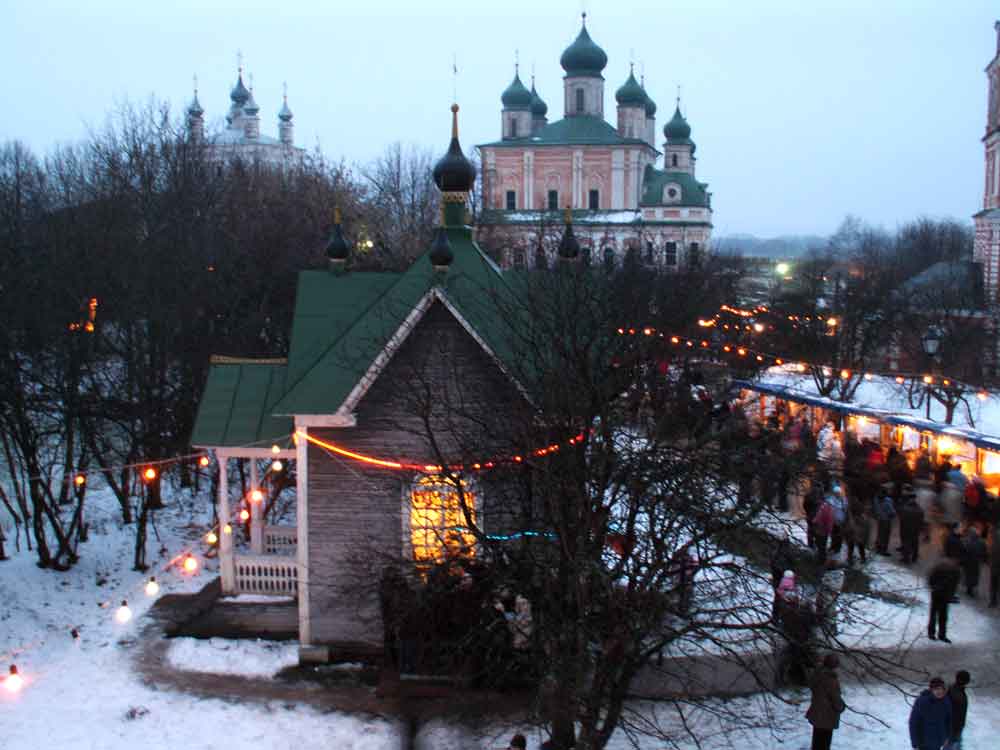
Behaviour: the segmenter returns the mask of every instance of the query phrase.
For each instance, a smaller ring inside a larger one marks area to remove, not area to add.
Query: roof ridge
[[[274,365],[287,364],[287,357],[283,358],[254,358],[220,355],[214,354],[210,356],[210,364],[253,365],[257,364],[262,365]]]

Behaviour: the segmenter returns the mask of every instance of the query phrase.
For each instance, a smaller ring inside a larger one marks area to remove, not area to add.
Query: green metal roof
[[[436,272],[425,253],[403,274],[378,274],[303,272],[300,277],[285,393],[272,408],[275,414],[333,414],[338,410],[409,315],[433,288],[438,287],[446,298],[502,361],[505,356],[503,322],[497,314],[496,295],[509,295],[499,269],[475,244],[467,227],[448,227],[446,233],[455,258],[445,273]]]
[[[648,97],[645,91],[635,78],[631,70],[625,83],[617,90],[615,95],[616,101],[619,105],[626,106],[646,107]]]
[[[622,137],[613,126],[600,117],[579,115],[569,117],[547,124],[537,133],[528,137],[498,141],[480,145],[480,147],[522,147],[526,145],[638,145],[653,149],[651,145],[640,139]]]
[[[691,175],[685,172],[658,170],[648,164],[643,177],[643,186],[641,206],[651,206],[710,207],[710,200],[707,188],[707,183],[700,183]],[[668,203],[663,200],[664,188],[671,183],[676,184],[681,191],[680,201]]]
[[[560,63],[568,76],[584,76],[599,77],[607,64],[608,59],[606,53],[591,39],[584,23],[577,37],[571,45],[565,49],[560,58]]]
[[[275,443],[285,446],[294,428],[291,418],[272,416],[272,407],[284,389],[286,366],[284,360],[251,360],[214,358],[210,368],[206,386],[200,403],[191,441],[192,445],[203,447],[225,447],[268,446]]]

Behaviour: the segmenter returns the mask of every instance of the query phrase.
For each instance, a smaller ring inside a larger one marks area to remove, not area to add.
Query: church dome
[[[250,92],[245,86],[242,80],[242,72],[240,71],[237,82],[231,92],[230,98],[237,105],[242,106],[250,97]]]
[[[547,115],[547,106],[536,91],[534,84],[532,84],[531,92],[531,112],[534,117],[543,118]]]
[[[433,170],[433,178],[435,183],[442,192],[469,192],[474,184],[476,176],[476,169],[464,155],[458,139],[457,116],[459,109],[458,104],[453,104],[451,108],[453,116],[452,138],[447,152],[436,164]]]
[[[593,42],[587,31],[584,20],[584,24],[576,39],[561,55],[560,63],[568,76],[587,76],[600,77],[603,70],[607,64],[608,58],[603,49]]]
[[[339,207],[335,211],[335,222],[331,236],[326,248],[327,257],[331,260],[344,261],[349,257],[350,247],[342,231],[340,212]]]
[[[646,98],[645,109],[647,117],[654,117],[657,110],[657,106],[654,100],[646,93]]]
[[[691,131],[691,127],[681,113],[678,105],[672,118],[663,128],[664,135],[668,141],[682,143],[690,140]]]
[[[530,109],[532,104],[532,94],[523,84],[515,72],[515,78],[501,96],[502,104],[505,109]]]
[[[192,101],[187,110],[188,114],[195,117],[199,117],[203,115],[204,111],[198,99],[197,93],[195,93]]]
[[[253,96],[251,91],[247,100],[244,106],[244,113],[250,116],[254,116],[258,114],[260,109]]]
[[[648,100],[646,93],[634,76],[631,70],[627,81],[616,91],[615,97],[618,104],[624,107],[632,106],[645,108]]]

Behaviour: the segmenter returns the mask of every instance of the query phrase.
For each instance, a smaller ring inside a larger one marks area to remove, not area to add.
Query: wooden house
[[[300,272],[290,350],[286,361],[214,358],[191,442],[218,456],[221,583],[225,594],[283,594],[296,598],[301,659],[324,660],[336,655],[379,652],[384,642],[376,582],[392,561],[434,561],[447,552],[474,555],[477,549],[457,504],[455,486],[440,479],[441,457],[487,457],[497,450],[495,423],[528,404],[510,365],[511,349],[501,309],[512,293],[499,268],[477,247],[465,222],[467,197],[476,175],[459,146],[455,104],[451,145],[433,172],[444,203],[443,220],[430,249],[404,273],[360,272],[349,270],[349,248],[338,223],[328,249],[331,269]],[[295,526],[268,526],[263,522],[256,462],[252,462],[248,497],[234,497],[227,471],[229,458],[293,460],[296,476]],[[515,522],[489,495],[486,481],[462,477],[477,524],[499,533]],[[240,512],[249,512],[247,541],[238,525]]]

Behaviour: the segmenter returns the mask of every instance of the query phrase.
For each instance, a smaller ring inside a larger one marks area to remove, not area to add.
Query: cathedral
[[[711,193],[695,176],[696,146],[678,100],[673,116],[663,128],[663,152],[656,149],[655,103],[632,70],[616,92],[617,127],[605,120],[604,72],[609,58],[589,34],[584,13],[582,28],[574,42],[561,54],[560,62],[564,72],[563,119],[548,121],[548,108],[532,80],[530,89],[523,84],[516,69],[514,79],[501,96],[501,139],[478,146],[482,164],[482,208],[476,238],[506,268],[549,266],[555,259],[564,221],[571,221],[585,262],[617,263],[630,251],[644,263],[668,269],[695,262],[709,249],[712,224]],[[656,166],[663,155],[663,168]]]
[[[286,90],[282,105],[277,114],[278,138],[262,134],[260,127],[260,108],[255,99],[252,86],[248,89],[243,82],[243,68],[240,64],[237,81],[230,93],[231,105],[225,118],[226,126],[221,132],[206,134],[204,111],[198,99],[198,92],[196,86],[193,98],[186,111],[188,134],[193,141],[207,145],[210,161],[226,161],[236,158],[278,165],[300,158],[304,150],[294,145],[293,115],[288,105]]]
[[[983,287],[988,305],[993,306],[1000,303],[1000,20],[994,24],[997,36],[996,53],[985,69],[988,79],[988,103],[986,127],[983,141],[985,148],[985,169],[984,192],[982,209],[974,215],[975,225],[974,259],[983,268]]]

